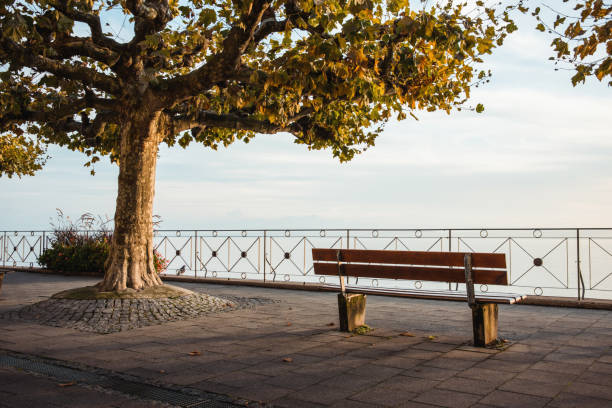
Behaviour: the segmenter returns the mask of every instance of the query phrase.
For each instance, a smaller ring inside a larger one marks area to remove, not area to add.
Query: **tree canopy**
[[[384,122],[394,116],[402,119],[418,110],[450,110],[465,103],[473,85],[486,79],[490,73],[476,70],[473,65],[500,43],[508,33],[516,29],[506,10],[448,2],[423,9],[411,9],[408,0],[342,0],[322,1],[302,0],[227,0],[223,1],[127,0],[0,0],[0,79],[0,126],[2,145],[30,145],[8,165],[0,159],[0,173],[11,175],[31,174],[42,162],[31,157],[43,154],[35,142],[22,135],[29,135],[39,142],[56,144],[87,153],[91,165],[107,154],[114,162],[119,159],[122,102],[130,100],[135,110],[148,91],[162,113],[168,131],[162,140],[169,145],[198,142],[215,149],[239,139],[248,141],[257,133],[289,132],[297,142],[315,149],[330,148],[341,161],[372,145]],[[119,41],[106,24],[112,18],[124,18],[133,32],[130,41]]]

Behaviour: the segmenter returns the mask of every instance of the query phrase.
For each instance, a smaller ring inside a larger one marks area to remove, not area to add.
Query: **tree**
[[[31,148],[5,174],[29,174],[42,164],[33,157],[41,154],[35,141],[56,144],[87,154],[89,166],[105,155],[119,165],[118,189],[112,246],[100,290],[140,289],[162,283],[153,268],[152,214],[156,160],[160,142],[184,147],[196,141],[214,149],[241,139],[246,143],[258,133],[285,133],[312,149],[330,148],[338,159],[346,161],[373,144],[384,123],[394,116],[403,119],[417,110],[459,110],[469,97],[471,87],[486,80],[490,74],[473,67],[516,28],[505,9],[454,5],[452,1],[426,9],[411,9],[407,0],[189,0],[0,0],[0,60],[2,67],[0,126],[2,140]],[[134,34],[124,43],[102,27],[120,12]]]
[[[600,81],[607,77],[612,77],[612,4],[607,4],[600,0],[580,0],[572,3],[567,0],[563,0],[563,3],[570,3],[573,7],[568,11],[562,11],[544,4],[540,7],[534,7],[531,13],[538,21],[536,29],[543,32],[547,31],[555,36],[551,44],[556,55],[550,58],[557,64],[568,65],[576,72],[571,79],[573,85],[584,83],[587,77],[594,76]],[[549,19],[541,16],[542,7],[556,16]],[[520,10],[524,12],[531,11],[521,5]],[[612,79],[607,84],[612,87]]]

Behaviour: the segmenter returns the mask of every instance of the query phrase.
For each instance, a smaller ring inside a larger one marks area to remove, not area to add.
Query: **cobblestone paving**
[[[58,299],[52,298],[12,311],[0,314],[0,319],[19,319],[56,327],[71,328],[83,331],[105,334],[165,323],[169,322],[194,318],[211,313],[215,313],[244,308],[274,302],[270,299],[229,296],[225,298],[216,297],[201,293],[173,298],[151,299],[118,299],[86,300]]]

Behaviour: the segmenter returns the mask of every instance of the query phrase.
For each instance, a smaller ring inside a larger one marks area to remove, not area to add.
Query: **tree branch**
[[[120,56],[115,52],[107,48],[98,46],[91,40],[87,38],[68,37],[59,42],[56,40],[49,45],[57,52],[57,56],[62,59],[68,59],[77,56],[86,56],[103,63],[111,67],[117,62]],[[55,57],[49,56],[50,58],[55,59]]]
[[[269,0],[254,0],[249,12],[242,17],[232,28],[223,42],[223,51],[215,55],[203,66],[187,74],[164,81],[160,87],[163,91],[160,96],[167,106],[172,106],[183,101],[187,98],[198,94],[231,77],[240,66],[240,59],[252,40],[256,29],[259,24],[264,13],[269,6]]]
[[[34,54],[29,50],[19,45],[12,40],[7,38],[0,38],[0,44],[4,52],[8,51],[5,56],[4,60],[20,67],[25,67],[40,71],[44,71],[49,72],[65,79],[79,81],[87,85],[111,94],[117,94],[121,92],[121,87],[118,80],[113,77],[106,75],[86,67],[59,62],[50,58]]]
[[[87,94],[85,97],[59,105],[54,109],[47,111],[36,111],[25,108],[18,114],[10,113],[0,114],[0,128],[4,128],[7,125],[13,123],[33,122],[44,123],[58,123],[71,118],[83,110],[89,108],[93,108],[100,112],[111,112],[116,106],[115,100],[94,97]]]
[[[90,29],[93,42],[101,47],[105,47],[116,52],[121,52],[125,47],[121,44],[103,34],[100,19],[98,15],[83,12],[68,6],[68,2],[60,0],[59,2],[50,2],[51,6],[61,12],[72,20],[81,22],[87,24]]]
[[[130,48],[144,40],[146,36],[162,30],[172,18],[172,15],[168,0],[127,0],[125,3],[127,8],[134,16],[134,28],[135,36],[130,42],[128,46]]]
[[[297,122],[303,119],[314,112],[311,108],[306,108],[288,120],[286,124],[274,124],[268,121],[256,119],[236,113],[220,114],[209,111],[200,111],[196,113],[195,117],[187,117],[187,115],[178,115],[171,118],[174,124],[174,128],[177,133],[198,127],[201,128],[223,128],[237,130],[244,130],[267,134],[274,134],[280,132],[287,132],[297,134],[304,130]]]

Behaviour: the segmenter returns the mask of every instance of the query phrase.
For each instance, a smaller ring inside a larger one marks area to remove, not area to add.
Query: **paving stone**
[[[443,369],[434,367],[419,365],[405,371],[403,374],[409,376],[437,380],[443,380],[451,377],[459,373],[461,371],[449,369]]]
[[[586,370],[587,366],[583,365],[571,364],[547,361],[540,361],[531,366],[531,368],[538,370],[556,372],[562,372],[575,374],[579,374]]]
[[[471,360],[466,360],[455,358],[448,358],[443,355],[443,356],[424,362],[423,365],[445,369],[449,368],[455,370],[464,370],[473,366],[478,362]]]
[[[565,372],[545,371],[539,370],[532,368],[530,368],[518,374],[517,373],[515,378],[518,379],[530,381],[535,381],[549,384],[560,385],[566,385],[572,382],[577,378],[577,374]]]
[[[470,407],[481,399],[481,396],[459,392],[437,389],[432,389],[421,394],[413,399],[417,402],[426,403],[437,406],[453,408],[463,408]]]
[[[345,399],[339,401],[335,403],[330,406],[332,408],[375,408],[382,407],[385,405],[382,405],[370,402],[367,403],[354,400]]]
[[[437,388],[468,393],[480,395],[486,395],[495,390],[498,384],[480,380],[460,377],[453,377],[441,382],[436,386]]]
[[[609,404],[612,405],[612,388],[609,383],[607,386],[603,385],[585,383],[576,381],[572,383],[564,390],[570,393],[604,399],[611,401]]]
[[[404,370],[400,368],[391,367],[379,364],[379,361],[375,361],[374,363],[370,363],[359,366],[350,371],[353,374],[359,376],[363,376],[381,381],[386,379],[397,375],[403,372]]]
[[[417,349],[431,351],[443,352],[447,352],[455,349],[457,346],[453,344],[448,344],[429,341],[428,342],[424,342],[414,345],[412,349]]]
[[[317,384],[292,393],[291,398],[326,405],[330,405],[348,397],[356,393],[354,389],[348,389],[341,387],[333,386],[329,386],[325,384]]]
[[[593,397],[568,393],[564,392],[555,397],[548,405],[548,407],[559,408],[602,408],[610,406],[610,401]]]
[[[290,397],[283,397],[283,398],[272,401],[272,405],[275,407],[288,408],[319,408],[328,406],[330,405],[326,405],[320,404],[314,402],[301,400]]]
[[[514,377],[517,374],[512,372],[493,370],[481,368],[473,367],[458,373],[457,376],[460,377],[492,382],[498,384],[500,384]]]
[[[441,356],[443,353],[439,351],[423,350],[421,349],[411,348],[407,350],[400,353],[395,356],[399,357],[422,360],[427,360],[435,358]]]
[[[479,402],[499,407],[505,407],[509,408],[522,407],[536,408],[545,406],[550,400],[549,398],[534,396],[511,392],[496,390],[485,397]]]
[[[480,361],[485,360],[491,356],[489,354],[485,353],[470,351],[455,349],[443,354],[443,358],[455,359],[471,361]]]
[[[433,388],[440,383],[438,380],[426,379],[399,375],[386,380],[378,384],[379,387],[382,387],[395,390],[399,390],[417,393],[420,393]]]
[[[602,363],[598,362],[594,362],[588,369],[589,371],[593,371],[606,374],[612,374],[612,364]]]
[[[577,379],[577,381],[584,383],[594,384],[608,386],[612,385],[612,374],[606,374],[593,371],[586,371],[580,375]]]
[[[414,401],[404,401],[399,404],[395,406],[398,408],[432,408],[432,404],[427,404]]]
[[[542,360],[546,358],[546,354],[526,352],[520,352],[506,351],[491,357],[491,360],[500,361],[507,361],[511,362],[520,363],[532,364]]]
[[[515,378],[498,387],[501,390],[532,395],[551,398],[557,395],[566,388],[566,384],[552,384],[549,382],[543,382],[518,378]]]
[[[410,369],[424,362],[420,360],[408,358],[404,358],[397,356],[389,356],[376,360],[376,364],[381,365],[387,366],[392,368],[403,369]]]
[[[299,390],[320,382],[324,380],[320,377],[309,375],[305,375],[297,373],[286,373],[265,380],[266,383],[280,387],[295,390]]]
[[[264,402],[274,400],[281,397],[293,392],[291,389],[279,387],[268,384],[258,384],[256,385],[252,385],[245,387],[240,388],[237,393],[241,398],[245,398],[251,400]]]
[[[542,361],[550,361],[559,362],[565,364],[590,365],[596,360],[596,356],[589,356],[582,354],[572,354],[557,352],[553,353],[549,353]]]
[[[396,406],[417,396],[417,393],[406,390],[396,389],[398,388],[391,389],[382,385],[379,385],[368,389],[351,396],[351,399],[359,401],[363,403],[386,406]]]
[[[531,364],[529,363],[518,362],[501,360],[491,358],[486,360],[475,365],[474,367],[479,369],[483,368],[484,369],[504,371],[517,373],[529,368]]]

